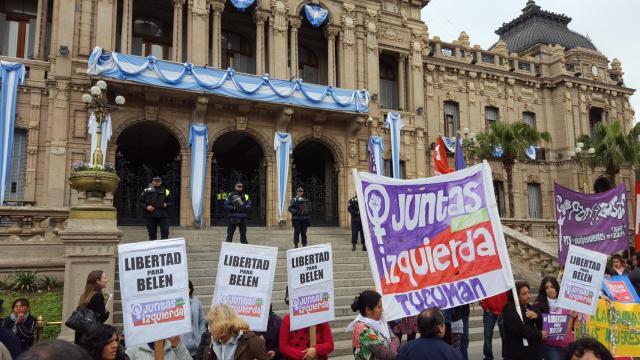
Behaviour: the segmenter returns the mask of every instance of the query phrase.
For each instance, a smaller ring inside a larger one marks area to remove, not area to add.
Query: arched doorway
[[[166,128],[156,123],[144,122],[132,126],[124,130],[117,139],[116,170],[121,179],[118,189],[114,195],[114,204],[117,210],[119,225],[140,225],[144,224],[143,210],[138,206],[138,200],[141,193],[149,184],[154,175],[161,176],[163,184],[170,190],[173,198],[173,205],[169,210],[171,225],[179,225],[181,165],[179,141]]]
[[[236,181],[242,181],[245,191],[250,197],[252,204],[247,223],[248,225],[261,226],[266,226],[266,184],[264,152],[258,143],[251,137],[245,133],[238,131],[227,133],[218,138],[213,145],[213,150],[211,185],[212,190],[211,213],[211,225],[226,225],[227,221],[224,203],[227,194],[232,191]]]
[[[295,147],[293,153],[293,160],[292,173],[293,179],[292,183],[293,187],[291,193],[295,195],[295,190],[299,187],[303,187],[305,196],[309,199],[312,209],[310,222],[312,226],[338,226],[338,183],[336,171],[334,166],[335,162],[334,158],[330,150],[324,145],[317,141],[306,141]]]

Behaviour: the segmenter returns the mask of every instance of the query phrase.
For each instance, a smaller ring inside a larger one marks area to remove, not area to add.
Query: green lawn
[[[3,318],[9,316],[11,304],[15,299],[23,297],[29,301],[31,315],[35,317],[42,316],[43,320],[48,321],[61,321],[62,313],[63,292],[61,288],[53,291],[34,292],[0,291],[0,299],[4,299],[3,310],[0,314]],[[55,339],[61,331],[60,325],[54,326],[46,326],[42,338],[45,339]]]

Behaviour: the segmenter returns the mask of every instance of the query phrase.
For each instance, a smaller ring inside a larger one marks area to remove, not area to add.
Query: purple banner
[[[547,332],[548,334],[547,344],[552,343],[559,343],[560,346],[564,341],[568,334],[568,328],[570,317],[568,312],[557,311],[559,312],[548,314],[542,314],[543,324],[543,328],[542,330]]]
[[[573,191],[554,182],[554,188],[558,238],[558,253],[560,266],[565,264],[569,243],[608,255],[627,249],[629,245],[629,241],[627,233],[628,221],[626,206],[626,197],[624,183],[606,192],[594,194],[586,194]]]

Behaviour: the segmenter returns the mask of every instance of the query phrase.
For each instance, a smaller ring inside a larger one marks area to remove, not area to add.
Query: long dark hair
[[[516,293],[519,295],[520,290],[525,287],[529,289],[530,291],[530,287],[529,284],[525,281],[516,281],[515,283]],[[508,291],[508,301],[517,304],[519,304],[519,299],[514,300],[512,291]]]
[[[557,294],[559,295],[560,285],[555,277],[548,276],[542,279],[539,290],[538,296],[536,301],[540,312],[545,313],[549,313],[549,306],[548,299],[545,288],[547,283],[551,283],[555,289]]]
[[[95,270],[88,273],[85,289],[80,297],[79,306],[86,306],[90,301],[93,296],[97,293],[101,293],[102,290],[97,283],[105,272],[101,270]]]
[[[99,323],[93,323],[81,337],[80,344],[89,354],[93,360],[102,360],[102,353],[104,348],[110,341],[114,334],[117,335],[116,329],[110,325]],[[115,360],[125,360],[124,352],[121,346],[118,344]]]
[[[365,290],[358,295],[354,300],[351,306],[352,311],[356,312],[359,311],[361,315],[366,317],[366,310],[368,307],[371,311],[376,307],[381,298],[381,295],[375,291],[369,290]]]

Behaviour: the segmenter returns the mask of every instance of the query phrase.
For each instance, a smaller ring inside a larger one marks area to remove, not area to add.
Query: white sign
[[[251,330],[258,331],[266,331],[267,327],[272,290],[275,276],[278,248],[270,247],[229,243],[222,243],[214,292],[211,304],[227,304],[234,308],[237,314],[247,322]]]
[[[607,255],[580,247],[573,245],[569,245],[564,274],[562,278],[558,303],[558,307],[591,315],[595,314],[597,304],[604,275],[607,259]]]
[[[186,333],[191,332],[191,313],[189,297],[187,260],[185,243],[184,239],[180,238],[118,245],[119,267],[119,275],[122,301],[124,329],[128,346],[140,345]]]
[[[287,250],[287,264],[290,313],[291,323],[290,327],[292,331],[334,320],[335,316],[334,305],[333,265],[331,244],[325,244]]]

